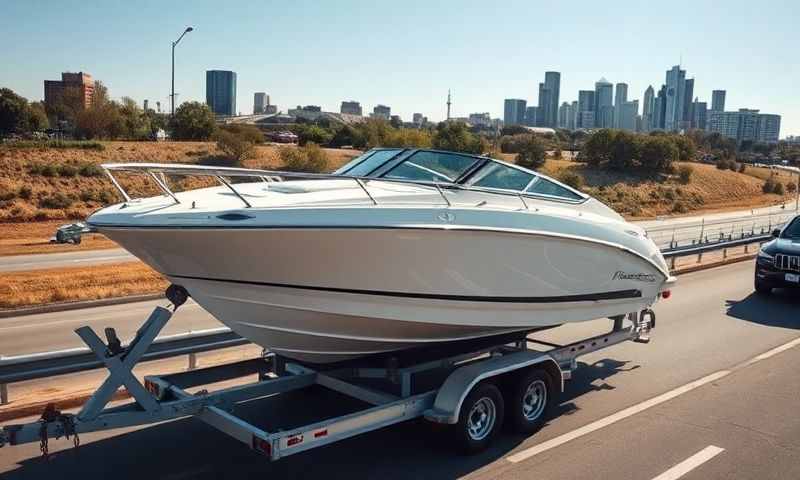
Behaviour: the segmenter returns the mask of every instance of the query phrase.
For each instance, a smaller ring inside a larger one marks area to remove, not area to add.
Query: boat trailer
[[[156,307],[127,346],[122,346],[113,329],[106,329],[106,343],[89,327],[80,327],[75,331],[109,371],[108,376],[77,413],[61,413],[50,404],[40,420],[26,424],[6,425],[0,431],[0,446],[40,442],[42,453],[47,456],[49,438],[72,437],[75,447],[79,445],[79,434],[155,423],[178,418],[195,417],[236,439],[273,460],[421,416],[432,422],[452,425],[463,449],[472,453],[486,448],[503,422],[503,413],[519,432],[532,433],[540,428],[577,365],[577,357],[627,341],[648,342],[650,330],[655,326],[655,314],[647,310],[612,319],[613,327],[608,333],[566,345],[557,345],[529,338],[524,333],[511,341],[483,346],[439,358],[430,358],[402,365],[390,359],[382,365],[356,364],[330,369],[316,369],[271,353],[243,361],[167,375],[146,376],[142,384],[131,371],[174,313],[166,308]],[[356,412],[285,430],[268,431],[245,421],[233,413],[237,404],[313,386],[318,385],[364,402],[369,406]],[[204,389],[190,394],[188,389],[251,376],[257,380],[209,392]],[[114,393],[123,385],[134,401],[119,406],[108,407]],[[427,374],[443,378],[435,388],[425,389],[417,378]],[[534,343],[547,347],[542,351],[530,347]]]

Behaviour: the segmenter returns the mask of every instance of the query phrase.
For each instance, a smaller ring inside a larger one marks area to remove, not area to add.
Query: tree
[[[181,140],[207,140],[214,132],[216,127],[214,116],[207,105],[199,102],[194,101],[181,104],[176,110],[170,125],[172,132],[173,138]]]
[[[42,131],[49,128],[49,121],[44,106],[42,102],[31,102],[29,105],[28,130],[31,131]]]
[[[580,158],[591,166],[595,167],[604,166],[610,161],[612,144],[615,136],[615,132],[609,129],[601,129],[590,136],[585,142],[580,154]]]
[[[219,129],[214,133],[214,137],[217,143],[217,147],[222,151],[227,158],[227,166],[241,166],[243,161],[254,156],[255,152],[255,144],[244,135],[240,133],[235,133],[227,130]]]
[[[530,135],[526,140],[516,158],[516,163],[521,166],[534,170],[540,168],[545,164],[546,154],[545,146],[539,138],[534,135]]]
[[[650,136],[642,139],[639,148],[639,158],[642,168],[647,171],[654,172],[661,172],[670,170],[674,161],[678,158],[679,152],[674,142],[667,138],[667,136]]]
[[[25,131],[28,125],[29,111],[28,103],[26,99],[18,95],[8,88],[2,88],[0,91],[0,135],[7,135],[11,133]]]
[[[330,143],[334,136],[334,134],[328,129],[316,124],[312,124],[308,125],[299,125],[295,128],[295,132],[298,136],[298,144],[303,145],[310,142],[319,145],[326,145]]]
[[[694,159],[696,152],[696,146],[694,142],[691,137],[678,135],[673,135],[672,139],[678,149],[679,153],[679,157],[678,158],[682,161],[690,161]]]
[[[480,154],[488,150],[489,146],[488,142],[483,138],[473,134],[468,130],[467,125],[461,122],[443,122],[438,125],[432,140],[433,147],[437,149],[468,153]]]
[[[146,139],[151,133],[151,127],[149,124],[149,119],[139,107],[135,101],[128,97],[123,97],[119,111],[124,127],[124,131],[123,136],[133,139]]]
[[[638,165],[639,153],[639,143],[636,136],[628,131],[620,130],[614,133],[608,145],[609,149],[608,154],[607,168],[619,170],[630,170]]]

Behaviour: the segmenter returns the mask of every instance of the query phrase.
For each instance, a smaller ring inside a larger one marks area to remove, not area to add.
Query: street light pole
[[[175,110],[175,48],[180,41],[186,33],[193,31],[193,27],[187,27],[184,31],[176,41],[172,42],[172,63],[171,86],[171,93],[170,97],[171,101],[171,116],[174,116]]]

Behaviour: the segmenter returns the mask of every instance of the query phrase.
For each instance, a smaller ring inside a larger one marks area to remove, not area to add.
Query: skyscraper
[[[619,118],[620,123],[618,128],[630,131],[637,131],[637,123],[639,100],[635,100],[633,101],[627,101],[621,104],[619,108],[620,109]]]
[[[578,97],[578,104],[577,123],[576,128],[590,129],[595,127],[594,115],[595,103],[595,92],[591,90],[580,90]]]
[[[568,128],[571,106],[569,102],[563,102],[559,108],[558,115],[558,127],[566,129]]]
[[[254,103],[253,114],[260,114],[265,112],[266,105],[269,103],[267,99],[268,97],[265,92],[255,92],[254,95]]]
[[[521,124],[529,126],[537,126],[541,124],[542,120],[542,115],[539,107],[535,106],[528,106],[525,110],[525,116],[523,121]]]
[[[595,106],[594,111],[595,115],[594,128],[612,128],[614,120],[612,99],[613,97],[613,85],[604,78],[601,78],[595,85],[595,96],[594,94]]]
[[[693,109],[693,102],[694,94],[693,90],[694,86],[694,79],[686,79],[684,85],[684,96],[683,119],[681,129],[687,130],[693,127],[694,114]]]
[[[616,89],[614,103],[614,128],[622,128],[621,124],[622,108],[623,104],[627,102],[628,86],[626,83],[616,83]]]
[[[389,120],[391,116],[391,107],[379,104],[373,108],[372,118],[381,118],[387,120]]]
[[[521,125],[525,123],[526,104],[527,104],[526,100],[520,99],[505,99],[504,104],[504,121],[505,125]]]
[[[718,133],[734,139],[739,143],[746,141],[770,143],[776,143],[779,137],[780,129],[780,115],[762,114],[757,109],[740,109],[736,112],[712,111],[708,114],[707,131]]]
[[[210,70],[206,72],[206,102],[214,114],[219,115],[232,116],[236,115],[236,92],[237,76],[235,72],[218,70]]]
[[[693,106],[693,120],[692,124],[694,128],[705,130],[707,122],[707,102],[699,102],[696,97]]]
[[[676,66],[666,72],[666,105],[665,112],[664,129],[668,131],[676,131],[680,129],[684,116],[684,107],[685,101],[684,97],[685,81],[685,70],[680,69],[680,66]]]
[[[577,122],[579,111],[579,105],[578,101],[573,101],[571,105],[570,112],[570,116],[567,127],[569,130],[573,130],[577,129]]]
[[[359,102],[351,100],[352,101],[342,101],[340,107],[340,113],[361,116],[363,112],[362,108]]]
[[[725,110],[725,106],[726,92],[725,90],[712,90],[712,103],[711,110],[720,112]]]
[[[537,125],[554,128],[557,124],[558,116],[560,89],[560,72],[549,71],[545,73],[545,82],[539,84],[538,111],[537,109],[538,118]]]
[[[666,85],[662,85],[654,102],[655,103],[653,111],[653,118],[651,126],[651,130],[665,130],[665,120],[667,100],[667,89]]]
[[[642,117],[642,129],[646,132],[652,129],[655,104],[655,93],[651,84],[645,91],[643,98]]]

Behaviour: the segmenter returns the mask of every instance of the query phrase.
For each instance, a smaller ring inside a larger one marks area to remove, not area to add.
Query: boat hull
[[[654,303],[667,277],[651,262],[626,248],[568,236],[435,225],[430,227],[352,228],[99,228],[106,234],[175,283],[184,286],[199,304],[240,335],[277,353],[306,362],[325,363],[391,351],[605,317],[641,310]]]

